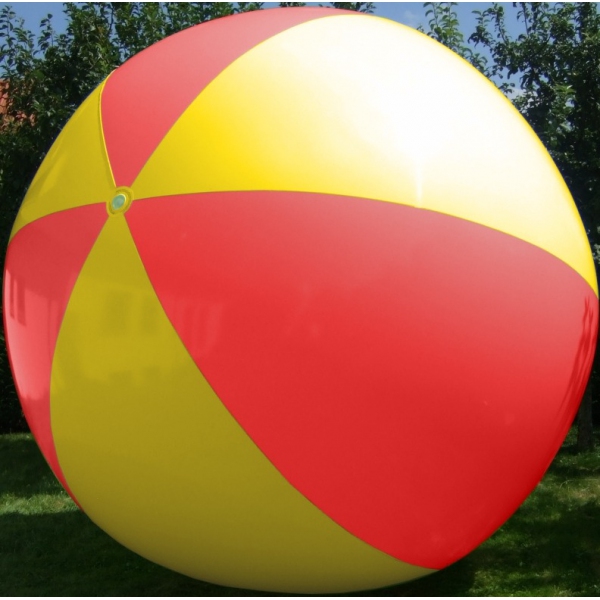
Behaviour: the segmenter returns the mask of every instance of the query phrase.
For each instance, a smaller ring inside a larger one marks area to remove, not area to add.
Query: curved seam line
[[[98,98],[98,116],[100,132],[100,138],[101,144],[109,174],[113,187],[117,186],[113,171],[110,158],[107,147],[104,131],[102,105],[103,95],[106,84],[115,71],[114,69],[103,81],[100,85],[100,88]]]
[[[93,94],[98,92],[98,104],[96,110],[96,114],[98,121],[101,147],[105,160],[105,166],[108,171],[109,178],[114,188],[116,184],[112,171],[105,142],[102,120],[101,107],[101,100],[104,87],[110,75],[109,75],[89,94],[87,99]],[[104,204],[104,202],[94,202],[58,209],[60,210],[50,210],[21,225],[16,230],[15,228],[23,203],[22,202],[9,237],[9,244],[20,230],[37,221],[47,216],[75,208],[97,204]],[[77,111],[79,111],[85,102],[84,100],[70,118],[60,131],[59,135],[61,135]],[[46,160],[46,154],[32,182],[35,181],[39,171]],[[52,146],[48,152],[52,149]]]
[[[177,117],[166,131],[156,146],[147,157],[134,179],[129,187],[133,188],[150,160],[166,138],[181,118],[204,92],[210,86],[216,81],[238,61],[256,48],[289,31],[316,21],[328,18],[354,17],[362,15],[359,13],[353,13],[348,10],[349,14],[329,14],[316,17],[288,27],[255,44],[235,58],[222,69],[194,96],[190,102]]]
[[[95,238],[91,244],[90,249],[81,264],[79,271],[72,287],[62,315],[60,321],[52,353],[52,358],[50,368],[50,376],[48,384],[48,406],[50,430],[52,434],[52,443],[58,467],[67,486],[70,495],[82,511],[83,511],[73,491],[65,473],[62,467],[55,441],[52,425],[52,385],[56,356],[56,350],[66,315],[69,309],[74,291],[79,279],[79,276],[83,269],[99,237],[106,225],[109,217],[107,216],[99,229]],[[64,210],[74,210],[72,208]],[[60,213],[65,211],[56,211]],[[84,208],[82,207],[73,207],[76,208]]]
[[[562,263],[570,269],[577,273],[592,290],[595,296],[599,296],[597,289],[583,274],[581,270],[575,267],[553,252],[533,242],[512,233],[472,219],[458,215],[428,207],[418,206],[401,202],[397,200],[392,200],[345,194],[337,194],[325,192],[318,192],[298,190],[249,189],[243,190],[224,190],[204,191],[173,194],[164,194],[156,196],[148,196],[140,198],[136,198],[135,202],[154,199],[194,196],[210,194],[233,194],[256,193],[275,194],[280,193],[307,194],[321,196],[329,196],[339,198],[350,198],[378,202],[383,202],[418,210],[422,210],[468,222],[511,237],[536,248],[546,253]]]
[[[142,268],[154,295],[173,332],[190,360],[213,393],[215,397],[239,429],[256,448],[274,470],[283,483],[289,486],[297,493],[308,502],[326,518],[358,541],[379,553],[402,564],[432,572],[440,569],[418,565],[396,557],[368,542],[349,530],[323,510],[287,479],[276,465],[258,445],[254,439],[238,420],[225,403],[213,385],[206,376],[181,337],[163,304],[152,280],[148,272],[130,225],[124,213],[126,224]]]

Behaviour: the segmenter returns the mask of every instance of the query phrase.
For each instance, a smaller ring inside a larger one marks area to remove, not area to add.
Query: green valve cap
[[[108,202],[108,212],[113,215],[122,213],[126,211],[131,204],[132,194],[127,192],[129,190],[118,190],[117,194]]]
[[[114,211],[118,211],[125,205],[126,201],[126,196],[123,194],[118,194],[112,199],[111,203],[111,207]]]

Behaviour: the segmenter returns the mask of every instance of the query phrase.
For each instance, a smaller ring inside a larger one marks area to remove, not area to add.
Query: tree
[[[374,3],[370,2],[331,2],[330,5],[335,8],[360,12],[367,13],[373,13],[375,7]]]
[[[487,60],[472,49],[465,40],[464,35],[460,28],[459,20],[455,10],[456,2],[437,3],[433,2],[428,2],[423,4],[426,10],[425,15],[429,18],[428,25],[428,30],[426,31],[423,26],[419,26],[418,30],[428,35],[444,45],[472,64],[482,72],[486,69]]]
[[[515,37],[509,33],[506,23],[506,5],[495,3],[483,11],[473,11],[477,17],[475,30],[466,42],[458,27],[458,20],[454,7],[456,3],[426,4],[430,18],[428,34],[457,52],[495,82],[527,120],[545,145],[561,172],[575,200],[594,251],[597,270],[600,263],[600,18],[597,3],[512,3],[513,15],[522,28],[522,33]],[[593,447],[592,424],[592,390],[600,372],[596,361],[589,390],[585,395],[578,417],[578,445],[582,450]],[[486,51],[490,58],[483,57],[473,50],[479,47]],[[600,404],[594,397],[596,407]]]

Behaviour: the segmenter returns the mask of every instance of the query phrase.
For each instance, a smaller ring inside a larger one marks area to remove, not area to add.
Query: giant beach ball
[[[505,522],[541,479],[570,427],[587,381],[596,340],[598,301],[594,267],[585,231],[567,187],[542,144],[506,98],[470,65],[425,35],[383,18],[325,8],[286,8],[247,13],[200,24],[157,43],[117,68],[84,102],[60,134],[30,186],[13,229],[5,266],[4,318],[11,365],[28,423],[51,469],[90,519],[128,548],[160,564],[202,580],[243,588],[295,592],[344,592],[399,583],[441,569],[466,555]]]

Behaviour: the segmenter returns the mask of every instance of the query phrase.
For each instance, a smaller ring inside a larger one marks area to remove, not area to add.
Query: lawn
[[[0,596],[175,596],[268,595],[251,591],[222,587],[191,579],[153,564],[125,549],[106,535],[81,513],[53,477],[29,434],[0,435]],[[380,596],[600,596],[600,450],[578,455],[574,453],[573,440],[569,437],[542,482],[512,518],[486,542],[464,559],[444,570],[421,580],[362,594]]]

